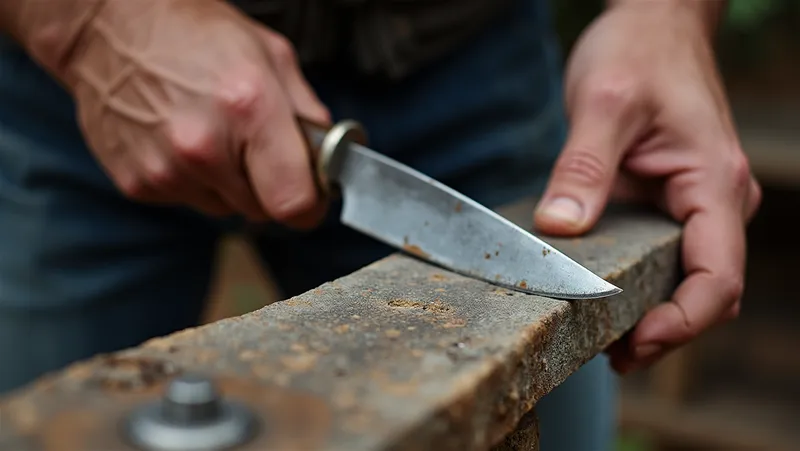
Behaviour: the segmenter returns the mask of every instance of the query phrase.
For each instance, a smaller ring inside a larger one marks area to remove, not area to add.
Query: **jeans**
[[[124,198],[94,160],[79,132],[70,96],[10,41],[0,41],[0,238],[3,242],[0,254],[0,393],[17,388],[46,372],[57,370],[76,360],[137,345],[150,338],[196,325],[204,307],[219,237],[236,230],[236,223],[212,219],[183,208],[144,205]],[[342,68],[308,73],[310,81],[335,118],[355,118],[366,124],[372,147],[435,178],[492,208],[542,191],[567,129],[561,99],[560,59],[544,0],[521,0],[516,11],[443,59],[402,82],[391,84],[358,80]],[[255,238],[256,247],[285,296],[293,296],[362,267],[394,251],[339,224],[337,205],[320,228],[307,233],[273,228]],[[538,403],[540,422],[543,451],[597,451],[610,449],[615,425],[615,381],[604,357],[597,357]]]

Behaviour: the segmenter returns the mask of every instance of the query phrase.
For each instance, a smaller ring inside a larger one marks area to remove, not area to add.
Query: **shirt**
[[[510,10],[516,0],[228,0],[249,16],[286,36],[296,47],[301,64],[312,65],[346,61],[362,74],[383,76],[393,79],[403,78],[421,66],[443,56],[489,24],[500,15]]]

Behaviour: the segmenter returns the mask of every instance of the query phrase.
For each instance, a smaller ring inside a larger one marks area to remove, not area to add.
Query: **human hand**
[[[121,191],[130,198],[145,202],[188,205],[211,215],[239,213],[254,221],[269,219],[302,227],[314,225],[324,213],[324,204],[317,193],[304,141],[295,114],[329,124],[329,113],[314,94],[298,67],[293,47],[284,37],[249,20],[228,4],[215,0],[139,0],[107,2],[85,27],[62,76],[76,98],[81,128],[93,153]]]
[[[743,288],[746,248],[745,227],[760,205],[761,191],[750,171],[748,161],[741,149],[716,67],[707,29],[692,9],[669,2],[643,2],[613,6],[592,24],[580,40],[570,58],[566,79],[566,102],[572,130],[554,169],[548,186],[534,216],[537,228],[548,234],[567,235],[584,233],[596,223],[609,198],[652,201],[683,224],[682,254],[685,277],[670,300],[650,310],[625,338],[607,349],[613,368],[622,373],[651,364],[673,349],[693,339],[709,327],[738,316]]]

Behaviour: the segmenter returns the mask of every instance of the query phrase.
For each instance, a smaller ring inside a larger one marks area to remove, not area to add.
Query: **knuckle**
[[[719,288],[724,300],[731,305],[739,303],[744,292],[744,279],[741,274],[732,275],[726,275],[719,278],[718,283]]]
[[[57,24],[51,24],[31,30],[29,40],[29,47],[33,55],[40,61],[62,61],[64,57],[63,32]]]
[[[177,174],[172,165],[163,163],[165,164],[152,164],[145,170],[145,177],[148,184],[158,190],[164,190],[172,188],[176,185],[177,178]]]
[[[588,149],[574,149],[563,153],[557,161],[555,168],[556,173],[563,177],[567,178],[571,181],[586,186],[597,186],[604,183],[610,171],[608,164],[604,163],[595,153]]]
[[[195,129],[189,130],[177,130],[173,132],[169,138],[170,143],[177,159],[190,164],[207,166],[215,164],[218,160],[218,156],[214,144],[214,137],[206,128],[196,127]]]
[[[232,72],[233,75],[227,77],[222,81],[218,95],[219,100],[225,110],[238,115],[250,115],[254,113],[259,106],[266,93],[266,82],[263,75],[257,69],[251,69],[246,68]]]
[[[750,188],[750,181],[751,177],[750,167],[750,163],[745,155],[738,151],[731,160],[731,168],[732,182],[736,188],[745,189]]]
[[[596,77],[589,85],[586,91],[586,99],[590,106],[606,113],[617,115],[625,111],[632,106],[636,98],[637,86],[635,81],[629,76],[621,74],[609,74]]]
[[[749,162],[746,156],[741,152],[734,152],[732,157],[728,158],[727,173],[729,182],[731,187],[738,192],[746,192],[750,188],[752,175]]]
[[[282,35],[277,33],[273,33],[270,35],[269,44],[270,52],[276,64],[283,66],[288,65],[295,65],[298,59],[296,51],[289,39]]]

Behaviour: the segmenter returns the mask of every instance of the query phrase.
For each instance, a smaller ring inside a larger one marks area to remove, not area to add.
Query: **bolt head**
[[[181,405],[204,405],[215,401],[219,399],[219,394],[215,386],[211,380],[199,374],[186,374],[172,380],[166,389],[165,398],[171,402]]]
[[[210,379],[198,374],[186,374],[175,378],[169,383],[161,400],[145,404],[134,410],[125,420],[125,434],[128,441],[137,448],[150,451],[217,451],[226,450],[250,440],[258,431],[259,425],[256,417],[246,406],[237,402],[224,399]]]

